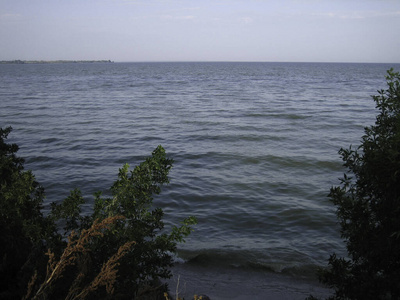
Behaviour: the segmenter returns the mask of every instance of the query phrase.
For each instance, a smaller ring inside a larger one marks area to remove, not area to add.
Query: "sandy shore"
[[[231,269],[227,269],[223,270],[215,268],[193,266],[186,264],[177,264],[172,270],[174,276],[168,282],[171,294],[175,296],[177,290],[180,297],[187,299],[193,299],[193,295],[205,295],[209,296],[211,300],[233,300],[252,300],[264,299],[272,300],[299,299],[304,299],[311,294],[317,297],[326,297],[331,294],[330,290],[320,285],[317,279],[314,280],[298,279],[278,274],[258,271],[247,271]]]

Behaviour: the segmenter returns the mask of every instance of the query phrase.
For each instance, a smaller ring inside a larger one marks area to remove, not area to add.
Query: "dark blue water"
[[[72,188],[80,187],[88,201],[85,211],[89,212],[93,192],[101,190],[107,192],[122,165],[126,162],[134,166],[161,144],[175,163],[171,176],[171,182],[155,200],[155,205],[165,209],[167,225],[177,224],[188,215],[196,216],[199,222],[190,238],[180,248],[176,272],[185,275],[190,283],[196,273],[195,287],[202,286],[221,300],[238,284],[251,277],[252,281],[244,284],[247,292],[253,289],[270,290],[287,280],[295,287],[294,281],[315,282],[315,269],[325,265],[331,252],[343,253],[343,247],[332,204],[327,197],[330,186],[339,184],[337,179],[344,171],[338,152],[341,147],[359,144],[365,126],[373,124],[376,112],[371,96],[384,86],[386,70],[397,65],[371,64],[255,63],[115,63],[100,64],[0,65],[0,127],[11,126],[15,129],[9,138],[21,146],[20,155],[26,158],[26,167],[32,169],[38,180],[46,189],[47,203],[64,199]],[[302,296],[316,285],[301,285],[292,294],[286,290],[289,299]],[[205,285],[211,273],[218,285]],[[281,300],[283,291],[277,288],[276,297]],[[243,298],[255,299],[256,292]],[[234,294],[247,294],[240,290]]]

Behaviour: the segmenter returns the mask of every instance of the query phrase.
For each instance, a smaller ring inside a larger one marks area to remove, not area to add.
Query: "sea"
[[[341,148],[358,147],[365,127],[374,124],[377,111],[371,96],[386,88],[385,72],[392,67],[398,71],[400,64],[229,62],[82,63],[0,64],[0,126],[14,128],[8,140],[20,146],[19,155],[25,158],[25,168],[31,170],[46,191],[44,213],[48,212],[50,202],[60,202],[75,188],[80,188],[87,202],[83,207],[83,213],[90,214],[95,191],[107,194],[121,167],[127,163],[133,168],[150,155],[159,144],[175,162],[170,174],[170,184],[164,186],[160,195],[154,197],[154,206],[164,209],[166,228],[177,225],[187,216],[197,216],[198,223],[185,243],[179,244],[172,277],[168,283],[173,293],[190,300],[194,294],[204,294],[213,299],[303,299],[309,295],[325,297],[333,291],[318,283],[317,270],[326,267],[330,254],[347,255],[335,214],[336,209],[328,197],[330,187],[340,185],[339,179],[346,170],[338,153]]]

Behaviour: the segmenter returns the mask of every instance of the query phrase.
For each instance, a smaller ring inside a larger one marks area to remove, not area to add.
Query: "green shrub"
[[[379,95],[373,97],[379,112],[374,126],[366,127],[360,148],[354,149],[341,149],[339,152],[348,171],[341,180],[341,186],[331,188],[329,197],[337,207],[337,215],[341,228],[341,234],[345,241],[348,254],[348,258],[341,258],[333,254],[329,260],[329,268],[321,273],[320,280],[335,289],[335,293],[332,299],[400,299],[400,74],[395,72],[391,68],[388,72],[387,81],[388,89],[378,91]]]
[[[44,190],[35,179],[34,175],[29,171],[24,171],[24,160],[16,155],[19,147],[15,144],[7,144],[6,139],[11,131],[10,127],[4,129],[0,128],[0,246],[0,299],[14,299],[21,296],[21,291],[25,289],[27,281],[33,269],[40,269],[40,264],[45,262],[44,252],[46,251],[44,240],[51,247],[61,243],[60,236],[56,234],[56,229],[51,219],[44,217],[41,211],[44,195]]]
[[[164,232],[163,212],[159,207],[151,210],[153,194],[159,194],[161,190],[161,185],[169,182],[168,173],[172,166],[172,160],[167,158],[163,148],[159,145],[153,152],[151,156],[130,172],[127,163],[119,171],[118,178],[111,188],[112,197],[103,197],[99,192],[95,196],[94,209],[92,215],[83,217],[80,213],[80,205],[84,202],[78,190],[72,191],[70,196],[60,205],[53,204],[52,213],[55,219],[63,218],[66,222],[65,232],[72,230],[81,231],[90,227],[95,220],[103,220],[109,217],[118,216],[125,217],[115,224],[113,230],[106,232],[102,238],[89,245],[90,249],[91,271],[92,275],[99,273],[102,266],[121,246],[130,241],[134,241],[135,245],[121,260],[118,270],[118,278],[114,285],[115,290],[127,295],[137,295],[142,286],[148,286],[157,278],[170,278],[170,268],[173,263],[173,256],[177,249],[177,242],[184,242],[184,237],[190,234],[192,225],[196,223],[195,218],[191,217],[185,219],[180,227],[173,227],[170,233]]]
[[[1,253],[0,278],[0,299],[15,299],[28,294],[37,299],[73,299],[77,295],[82,299],[104,298],[109,293],[115,293],[120,298],[138,298],[142,292],[152,286],[157,279],[169,277],[178,242],[183,242],[185,237],[192,231],[191,226],[197,222],[193,216],[185,219],[179,227],[173,227],[169,233],[164,229],[163,212],[160,208],[152,208],[153,195],[160,193],[162,185],[169,182],[168,174],[172,166],[173,160],[167,158],[164,150],[160,145],[153,151],[152,155],[130,172],[128,164],[119,170],[118,178],[111,188],[111,197],[105,197],[96,192],[92,214],[84,216],[81,211],[81,206],[85,202],[77,188],[60,204],[52,203],[50,215],[44,217],[41,211],[44,198],[44,191],[30,171],[24,171],[22,159],[17,157],[18,145],[5,143],[11,127],[0,131],[0,203],[1,212],[0,229]],[[60,229],[56,224],[64,224],[62,234]],[[99,224],[105,224],[103,228]]]

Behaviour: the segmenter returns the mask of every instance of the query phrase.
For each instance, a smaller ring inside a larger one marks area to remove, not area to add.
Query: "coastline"
[[[10,61],[0,61],[0,64],[62,64],[81,63],[113,63],[113,61],[109,60],[49,60],[12,60]]]
[[[311,295],[324,298],[328,297],[332,294],[332,290],[320,284],[317,279],[313,280],[297,278],[275,273],[244,270],[235,270],[235,268],[222,269],[217,267],[203,266],[195,266],[185,263],[177,263],[172,269],[173,277],[167,281],[170,293],[172,295],[187,299],[192,299],[194,295],[206,295],[212,300],[245,300],[250,299],[259,300],[263,299],[276,300],[302,300]]]

